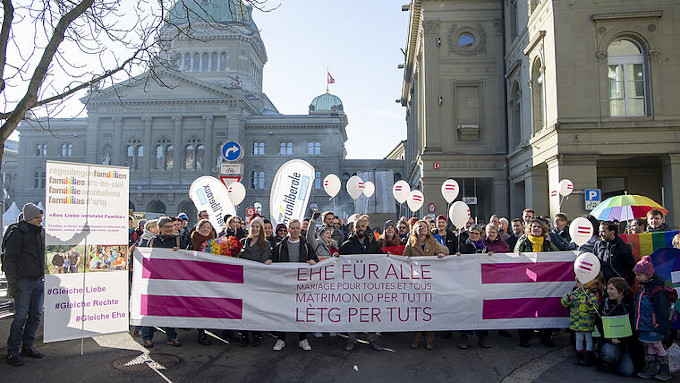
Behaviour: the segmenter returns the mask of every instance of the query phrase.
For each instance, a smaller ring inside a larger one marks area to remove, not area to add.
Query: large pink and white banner
[[[391,255],[354,255],[328,259],[313,266],[300,263],[282,263],[270,265],[198,252],[179,250],[140,248],[135,253],[130,315],[132,324],[179,327],[288,331],[331,332],[493,329],[532,328],[563,328],[568,326],[568,311],[560,305],[560,298],[574,286],[573,262],[576,256],[574,252],[563,252],[448,256],[442,259],[431,257],[409,258]]]

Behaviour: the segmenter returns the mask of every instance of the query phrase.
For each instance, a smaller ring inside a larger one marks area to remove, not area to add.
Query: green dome
[[[252,19],[252,6],[243,3],[239,0],[178,0],[174,5],[169,12],[168,22],[175,25],[180,25],[189,22],[195,23],[202,22],[226,24],[235,23],[245,25],[257,33],[258,29]]]
[[[309,106],[309,112],[333,112],[344,111],[342,101],[336,96],[329,93],[325,93],[321,95],[314,98]]]

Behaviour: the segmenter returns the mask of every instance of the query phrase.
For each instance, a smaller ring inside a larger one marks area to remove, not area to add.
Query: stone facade
[[[402,104],[407,107],[409,143],[407,161],[415,161],[418,169],[412,173],[412,182],[428,183],[431,155],[426,141],[411,147],[411,137],[425,138],[458,131],[461,142],[453,142],[448,153],[443,148],[440,162],[453,161],[447,176],[460,181],[466,177],[465,164],[458,157],[470,144],[462,141],[461,128],[467,137],[479,138],[476,154],[469,155],[481,173],[486,173],[493,181],[477,191],[499,202],[477,216],[486,220],[491,211],[516,218],[525,207],[531,207],[541,214],[553,214],[561,210],[571,218],[585,213],[584,189],[602,189],[603,198],[624,193],[646,195],[672,211],[666,221],[674,227],[680,226],[680,214],[673,214],[680,206],[677,185],[680,179],[680,98],[674,88],[680,81],[677,24],[680,20],[680,6],[673,0],[637,1],[583,0],[579,1],[519,0],[451,2],[422,0],[411,2],[408,52]],[[446,116],[465,115],[466,110],[437,100],[441,87],[462,81],[482,83],[477,109],[485,111],[479,131],[446,120]],[[577,190],[560,205],[560,196],[550,196],[561,179],[571,179]],[[467,48],[470,55],[460,56],[462,45],[450,52],[451,30],[456,24],[452,37],[460,39],[467,31],[475,40]],[[501,65],[493,69],[479,61],[471,61],[473,57],[485,58]],[[493,122],[491,136],[484,136],[489,121]],[[439,23],[438,31],[426,26]],[[481,50],[482,41],[489,47]]]

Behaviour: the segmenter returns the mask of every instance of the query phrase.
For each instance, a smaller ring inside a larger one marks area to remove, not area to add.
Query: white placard
[[[44,342],[51,342],[82,338],[105,334],[128,331],[129,322],[128,313],[128,271],[119,271],[100,272],[69,274],[51,274],[45,275],[44,326]]]
[[[283,164],[276,173],[271,189],[270,200],[270,219],[274,227],[280,223],[286,224],[293,219],[303,220],[309,199],[315,175],[314,167],[305,161],[298,159],[294,159]]]
[[[78,245],[86,240],[88,245],[124,244],[128,242],[129,168],[87,164],[47,161],[46,166],[45,228],[46,232],[46,245]]]

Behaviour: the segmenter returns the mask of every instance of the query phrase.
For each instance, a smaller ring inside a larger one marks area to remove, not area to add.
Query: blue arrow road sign
[[[242,157],[243,153],[242,148],[240,144],[234,141],[230,141],[223,144],[221,150],[223,158],[228,161],[234,161],[238,160]]]

